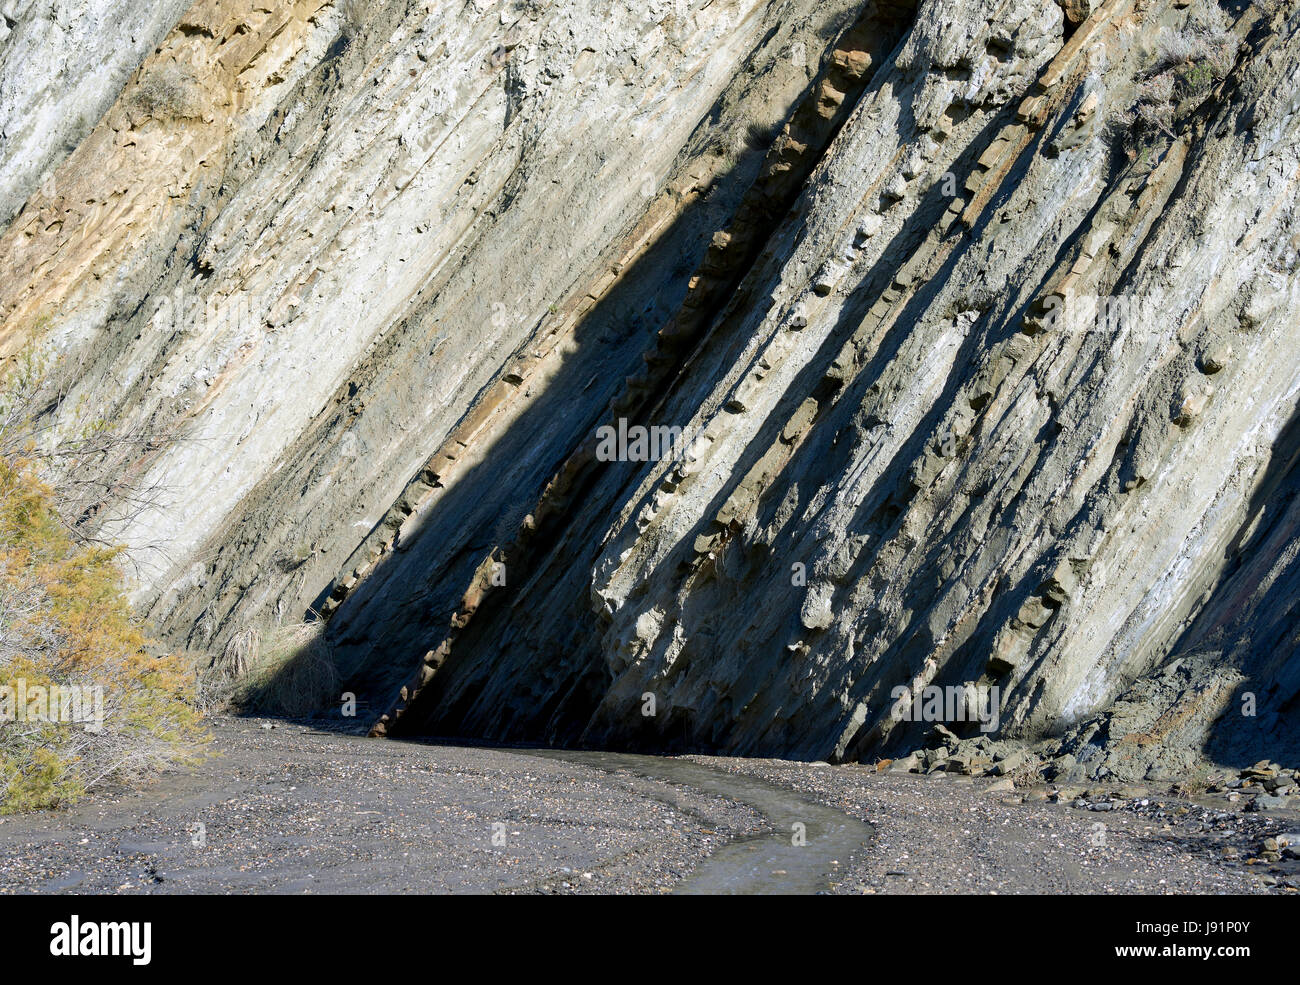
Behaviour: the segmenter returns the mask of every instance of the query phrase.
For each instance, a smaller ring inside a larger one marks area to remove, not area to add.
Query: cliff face
[[[463,437],[457,468],[469,471],[525,408],[546,399],[546,424],[520,437],[516,477],[482,510],[525,499],[636,364],[648,336],[680,299],[692,268],[761,158],[748,131],[778,126],[846,17],[847,4],[715,4],[685,16],[666,4],[647,14],[622,5],[478,4],[295,5],[271,11],[252,3],[200,3],[186,12],[90,135],[9,226],[0,248],[4,353],[39,337],[63,355],[72,387],[62,404],[174,439],[137,465],[157,507],[108,528],[136,549],[141,601],[168,635],[202,649],[259,620],[299,619],[439,448]],[[491,537],[497,514],[475,533],[461,516],[447,556],[477,552]],[[632,264],[638,279],[596,317],[589,309]]]
[[[7,356],[34,344],[60,354],[51,420],[70,428],[86,410],[149,438],[129,471],[151,494],[144,509],[109,490],[84,523],[132,547],[140,603],[171,644],[216,652],[252,631],[321,613],[340,672],[389,731],[816,757],[860,757],[915,743],[927,725],[897,720],[895,695],[966,682],[998,687],[1002,735],[1050,736],[1087,768],[1121,774],[1177,767],[1202,748],[1224,757],[1294,754],[1296,601],[1300,216],[1300,10],[1295,3],[1004,0],[907,2],[443,3],[322,4],[197,3],[136,67],[125,43],[111,57],[136,71],[99,122],[35,192],[6,157],[0,185],[25,205],[0,238],[0,345]],[[659,455],[609,454],[606,427],[681,437]],[[33,91],[1,51],[0,113],[18,114]],[[6,132],[32,162],[53,157],[48,138]]]
[[[0,224],[6,224],[44,182],[48,198],[56,166],[89,134],[141,62],[173,26],[187,5],[186,0],[157,0],[153,3],[124,3],[117,0],[5,0],[0,5]]]

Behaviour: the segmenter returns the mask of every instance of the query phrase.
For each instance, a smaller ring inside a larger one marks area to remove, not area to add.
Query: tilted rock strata
[[[458,642],[409,713],[416,729],[818,756],[863,756],[891,742],[894,688],[981,681],[1003,689],[1003,732],[1032,736],[1084,719],[1175,649],[1212,592],[1296,400],[1296,10],[1250,8],[1232,25],[1230,70],[1208,91],[1178,107],[1177,129],[1131,160],[1109,124],[1136,100],[1154,54],[1143,39],[1190,30],[1200,9],[1108,3],[1068,36],[1049,6],[970,13],[970,26],[923,7],[888,76],[877,75],[811,181],[795,218],[778,231],[741,289],[746,304],[725,308],[655,418],[706,438],[696,460],[608,470],[542,557],[548,567]],[[1076,317],[1094,296],[1130,299],[1134,309],[1115,326],[1077,318],[1058,328],[1044,315],[1057,307]],[[1271,695],[1274,715],[1295,699],[1293,687]],[[644,694],[657,696],[657,716],[641,715]],[[958,196],[945,196],[943,174],[958,177]],[[1257,651],[1236,658],[1257,670]]]
[[[188,5],[188,0],[157,0],[147,3],[128,0],[5,0],[0,5],[0,230],[40,186],[55,187],[54,170],[97,124],[145,56],[165,36]]]
[[[104,532],[133,546],[141,602],[168,638],[193,649],[218,648],[243,629],[299,619],[372,552],[395,538],[393,519],[415,511],[432,453],[444,497],[465,473],[479,483],[456,498],[450,536],[428,538],[452,569],[425,575],[434,587],[465,580],[455,561],[494,539],[503,512],[534,491],[636,364],[649,334],[680,297],[696,257],[761,159],[745,128],[781,120],[819,65],[823,32],[839,32],[848,4],[714,3],[680,17],[669,4],[650,10],[580,4],[385,4],[349,23],[339,5],[310,2],[267,11],[254,4],[196,3],[139,71],[97,129],[59,170],[52,201],[36,193],[0,242],[0,346],[10,355],[35,339],[62,353],[73,380],[64,419],[86,406],[123,427],[146,427],[174,440],[138,464],[141,485],[157,490],[157,508],[113,522],[113,504],[104,504]],[[481,457],[506,435],[520,450],[497,477],[495,499],[483,496]],[[512,426],[531,407],[548,425]]]
[[[102,526],[134,547],[142,572],[138,597],[170,640],[202,650],[317,610],[345,680],[380,717],[375,730],[848,759],[916,746],[928,724],[898,720],[895,694],[972,683],[1000,689],[1000,736],[1061,735],[1062,750],[1116,776],[1168,767],[1157,750],[1209,746],[1234,757],[1278,736],[1294,709],[1293,522],[1267,491],[1291,489],[1295,452],[1300,46],[1296,3],[892,1],[863,4],[725,3],[654,7],[387,3],[357,20],[331,4],[194,6],[56,175],[54,200],[34,196],[0,240],[0,345],[10,354],[37,337],[69,354],[70,400],[173,436],[139,462],[141,478],[173,493],[157,510]],[[601,460],[597,426],[677,427],[691,439],[657,462]],[[168,325],[158,302],[177,297],[247,302],[250,318]],[[1262,702],[1258,720],[1225,717],[1250,687]]]

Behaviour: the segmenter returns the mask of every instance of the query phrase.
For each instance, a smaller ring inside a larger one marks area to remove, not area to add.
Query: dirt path
[[[613,777],[601,770],[506,751],[388,742],[314,731],[292,724],[226,719],[215,722],[218,756],[191,773],[166,776],[144,792],[95,799],[65,812],[9,818],[0,824],[0,892],[193,893],[666,892],[706,856],[730,839],[760,832],[763,819],[748,807],[630,775]]]
[[[1291,892],[1300,884],[1300,861],[1268,862],[1257,857],[1267,835],[1300,827],[1298,813],[1248,814],[1222,801],[1181,801],[1152,791],[1125,791],[1138,796],[1090,797],[1076,806],[1047,802],[1045,789],[996,793],[993,781],[946,774],[877,773],[871,767],[710,758],[710,767],[763,778],[872,824],[876,836],[867,850],[855,854],[834,887],[840,893],[956,894],[1067,893],[1108,894],[1193,894]]]
[[[769,893],[810,894],[829,891],[851,857],[869,847],[872,827],[843,811],[756,775],[718,770],[706,759],[668,758],[597,752],[537,751],[534,755],[596,767],[620,776],[631,775],[671,783],[678,792],[692,791],[749,806],[764,819],[764,831],[734,838],[700,863],[696,869],[673,888],[683,894],[754,894]]]
[[[4,819],[0,826],[0,892],[93,893],[619,893],[892,892],[915,893],[1107,892],[1170,893],[1259,892],[1272,865],[1247,864],[1262,835],[1298,822],[1157,803],[1101,813],[991,793],[983,780],[878,774],[868,768],[772,761],[493,749],[373,740],[258,720],[220,719],[215,724],[217,756],[196,770],[164,777],[144,792],[102,795],[69,811]]]

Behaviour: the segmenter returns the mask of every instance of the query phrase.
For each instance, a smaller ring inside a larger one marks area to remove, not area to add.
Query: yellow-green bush
[[[105,780],[133,780],[168,763],[193,757],[205,741],[201,720],[192,703],[193,676],[179,658],[150,655],[148,640],[125,598],[115,550],[77,541],[58,514],[55,491],[38,477],[34,463],[21,455],[0,454],[0,688],[12,688],[8,713],[0,705],[0,814],[67,804]],[[11,697],[21,687],[30,695],[33,688],[102,688],[102,722],[31,720]]]

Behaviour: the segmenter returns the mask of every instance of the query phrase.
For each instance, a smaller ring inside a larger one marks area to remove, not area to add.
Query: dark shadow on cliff
[[[610,417],[610,405],[623,389],[624,379],[642,367],[642,354],[653,346],[656,333],[680,306],[714,232],[727,226],[765,158],[767,134],[752,128],[746,150],[734,156],[703,193],[681,210],[644,253],[625,267],[613,287],[580,318],[559,369],[528,402],[520,416],[487,448],[473,449],[481,458],[442,492],[415,536],[384,557],[329,618],[322,635],[335,659],[342,692],[355,696],[357,719],[370,720],[386,710],[426,653],[446,637],[477,568],[490,553],[513,537],[563,460]],[[504,572],[506,605],[535,571],[512,563]],[[683,159],[727,151],[715,141],[709,146],[693,135],[683,149]],[[696,134],[707,136],[706,128],[722,114],[728,93],[724,93],[699,123]],[[801,104],[817,81],[815,75],[793,102]],[[838,34],[839,26],[829,22],[821,27],[822,36]],[[330,585],[311,607],[316,610],[333,589]],[[292,658],[283,674],[297,673]],[[338,708],[321,710],[335,717]]]
[[[1204,753],[1214,761],[1243,768],[1265,758],[1290,764],[1300,758],[1300,493],[1300,409],[1279,433],[1262,479],[1248,505],[1244,521],[1227,550],[1227,565],[1198,615],[1173,649],[1171,660],[1209,655],[1217,673],[1239,672],[1244,676],[1206,738]]]
[[[746,695],[721,690],[709,696],[719,707],[686,708],[666,702],[656,715],[643,715],[623,700],[614,707],[599,707],[613,675],[603,659],[596,659],[580,670],[562,652],[566,644],[591,653],[606,627],[593,618],[585,598],[587,630],[573,629],[567,640],[552,634],[533,641],[537,648],[526,665],[528,680],[507,681],[508,667],[443,667],[434,686],[439,694],[420,715],[420,726],[439,734],[471,732],[494,739],[529,737],[551,742],[659,752],[703,752],[770,753],[796,757],[825,755],[817,736],[798,726],[808,718],[776,720],[760,746],[735,745],[731,732]],[[851,295],[825,342],[799,371],[786,393],[787,410],[823,388],[822,381],[848,335],[950,204],[938,180],[924,195],[914,216]],[[545,561],[554,567],[545,576],[565,588],[527,599],[536,606],[582,592],[611,518],[586,509],[563,534],[562,542],[574,549],[571,555],[557,550]],[[719,360],[746,340],[745,304],[771,288],[767,281],[748,279],[740,285],[708,337],[681,372],[678,383],[690,372],[707,373],[707,367],[692,365],[706,357]],[[736,638],[718,639],[708,624],[713,617],[733,614],[735,600],[718,598],[715,605],[693,601],[681,621],[689,621],[688,644],[673,666],[680,673],[691,673],[694,656],[702,658],[695,672],[707,672],[710,647],[743,645]],[[781,678],[782,667],[763,662],[782,650],[783,637],[798,620],[798,602],[791,611],[753,613],[768,647],[743,657],[747,670],[738,686],[742,691],[754,677]],[[625,500],[644,470],[611,465],[593,482],[588,500],[634,511],[644,504]],[[955,260],[949,257],[939,277],[905,307],[872,362],[883,367],[910,331],[912,322],[951,270]],[[769,448],[784,425],[784,416],[775,413],[749,441],[733,472],[744,476]],[[817,436],[805,439],[810,446],[828,448],[861,401],[845,395],[836,406],[841,409],[816,423]],[[484,630],[470,625],[471,649],[491,646],[486,636],[499,633],[503,646],[521,646],[507,614],[498,621],[488,619]],[[666,394],[664,410],[655,412],[655,420],[684,426],[695,412],[687,391]],[[734,487],[727,485],[701,514],[707,519],[677,539],[686,546],[706,529]],[[675,569],[684,576],[683,547],[661,561],[656,573]],[[852,390],[862,393],[877,373],[868,366],[854,379]],[[975,332],[955,364],[960,370],[979,348]],[[779,488],[764,495],[763,512],[774,510],[781,497]],[[988,138],[1007,121],[1002,116],[989,121],[981,137]],[[566,584],[560,565],[577,557],[576,572]],[[789,218],[768,234],[780,239]],[[962,380],[958,371],[947,387],[954,391]],[[511,707],[504,710],[495,706],[511,695]],[[808,704],[809,717],[823,705]],[[772,620],[783,624],[769,634]],[[794,248],[783,243],[781,255]]]
[[[592,716],[616,677],[609,659],[608,625],[591,596],[591,567],[602,550],[611,529],[621,526],[620,514],[641,505],[626,500],[647,469],[641,463],[607,462],[586,471],[568,498],[569,513],[554,519],[525,557],[527,585],[490,593],[456,640],[450,655],[391,734],[473,735],[495,741],[541,741],[565,745],[615,744],[622,749],[672,750],[713,748],[674,708],[651,724],[638,710],[630,719],[638,723],[614,737],[591,729]],[[734,272],[733,286],[710,302],[704,335],[674,363],[665,383],[628,416],[628,423],[686,428],[698,408],[688,379],[700,379],[699,360],[716,358],[743,343],[747,315],[769,287],[749,274],[764,267],[765,245],[797,228],[798,214],[789,212],[804,188],[802,176],[792,189],[775,192],[769,185],[757,190],[756,207],[749,220],[736,220],[748,258]],[[888,65],[905,31],[896,23],[897,36],[880,34],[871,42],[881,48],[872,64]],[[848,113],[871,86],[866,78],[844,105]],[[821,148],[837,134],[845,114],[830,132],[803,146]],[[800,103],[791,119],[817,112],[816,105]],[[821,158],[821,149],[805,164],[810,171]],[[780,174],[791,170],[790,163],[778,160]]]
[[[689,206],[645,253],[626,268],[618,284],[584,316],[574,331],[574,346],[558,372],[481,459],[443,492],[411,543],[388,554],[328,621],[325,633],[336,655],[344,688],[362,696],[365,711],[382,712],[419,663],[420,657],[446,634],[478,566],[491,551],[512,538],[562,461],[609,416],[609,406],[628,375],[635,373],[660,324],[681,301],[688,280],[715,229],[724,223],[737,196],[747,183],[744,172],[734,170],[723,177],[706,197]],[[507,592],[531,573],[510,564],[504,572]]]

